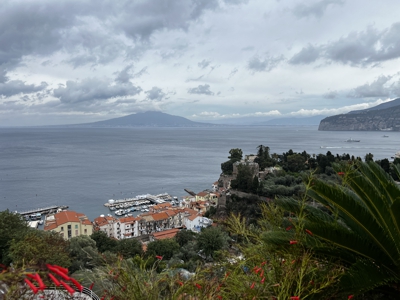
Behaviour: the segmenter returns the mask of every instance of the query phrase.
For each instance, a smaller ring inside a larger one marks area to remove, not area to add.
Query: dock
[[[54,205],[52,206],[51,206],[43,208],[39,208],[21,212],[16,212],[19,214],[23,216],[24,216],[41,213],[39,214],[45,214],[54,213],[58,211],[56,210],[63,210],[68,209],[68,206],[62,205]]]
[[[155,204],[159,204],[166,201],[171,201],[173,197],[166,193],[162,193],[164,194],[153,195],[149,194],[144,195],[140,195],[132,198],[128,198],[116,200],[111,199],[106,203],[103,205],[109,208],[110,208],[122,205],[130,205],[128,204],[135,206],[144,204],[140,202],[145,202]]]

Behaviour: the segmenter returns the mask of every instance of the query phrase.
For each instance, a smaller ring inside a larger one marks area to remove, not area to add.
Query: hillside
[[[149,111],[147,112],[139,113],[117,118],[91,123],[80,124],[73,126],[86,127],[150,127],[205,127],[216,126],[216,125],[191,121],[183,117],[177,116],[155,111]]]
[[[325,131],[378,131],[383,130],[400,131],[400,98],[384,103],[375,107],[364,110],[350,112],[346,114],[342,114],[328,117],[322,120],[321,121],[318,130]]]

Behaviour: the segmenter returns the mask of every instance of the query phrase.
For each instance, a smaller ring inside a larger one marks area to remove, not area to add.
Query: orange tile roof
[[[156,232],[151,235],[154,237],[154,239],[158,240],[170,238],[174,238],[179,231],[178,227],[173,229],[165,230],[166,231]]]
[[[156,221],[165,220],[169,218],[168,214],[165,212],[159,212],[161,213],[156,213],[152,214],[153,219]]]
[[[128,223],[132,224],[134,223],[139,219],[132,216],[129,217],[124,217],[119,219],[119,222],[122,223]]]
[[[157,205],[152,206],[152,210],[154,211],[167,208],[170,207],[172,207],[172,204],[168,202],[164,202],[166,203],[162,203]]]
[[[52,230],[58,227],[59,226],[69,222],[81,223],[85,225],[93,225],[90,221],[84,214],[75,212],[76,211],[62,211],[55,214],[54,215],[54,220],[48,221],[45,225],[44,230]]]
[[[198,192],[200,193],[196,194],[196,196],[203,197],[208,195],[209,193],[204,191],[202,192]]]
[[[198,217],[202,217],[201,216],[196,214],[197,215],[191,214],[192,215],[188,216],[188,219],[192,221]]]

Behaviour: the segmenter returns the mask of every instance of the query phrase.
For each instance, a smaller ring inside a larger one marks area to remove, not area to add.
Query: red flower
[[[255,283],[254,281],[250,287],[250,289],[253,289],[255,287]]]
[[[264,283],[265,281],[265,277],[263,277],[261,281],[261,283]]]
[[[290,240],[290,245],[297,244],[298,242],[299,241],[292,240],[291,242]]]
[[[293,296],[289,298],[292,300],[300,300],[300,297],[298,296]]]
[[[263,277],[264,275],[264,270],[262,270],[260,274],[260,277]]]
[[[93,289],[94,283],[95,282],[92,282],[89,288],[91,291]]]
[[[218,300],[219,299],[222,299],[222,296],[221,295],[217,295]]]
[[[83,288],[83,287],[78,281],[73,278],[71,278],[72,283],[76,286],[79,291],[82,292]]]
[[[24,280],[29,286],[35,295],[37,293],[39,289],[28,279],[25,278]]]
[[[344,176],[346,174],[343,172],[338,172],[337,174],[340,176]]]
[[[306,229],[305,228],[306,233],[312,236],[313,236],[313,234],[310,230]]]
[[[66,290],[72,295],[75,293],[75,290],[70,286],[63,281],[62,280],[60,281],[61,285],[63,285]]]
[[[201,285],[200,286],[197,282],[195,285],[198,289],[201,289],[202,288]]]
[[[177,281],[177,283],[181,286],[183,286],[183,282],[181,281]]]
[[[292,226],[288,226],[286,229],[286,231],[287,231],[291,230]]]
[[[350,295],[349,294],[348,299],[352,299],[354,296],[355,295]]]
[[[39,274],[38,273],[34,274],[36,275],[36,281],[37,281],[39,285],[39,289],[42,290],[44,290],[46,287],[43,282]]]
[[[50,278],[54,283],[57,287],[60,286],[60,282],[50,273],[48,275]]]
[[[156,255],[156,257],[158,260],[162,260],[164,258],[162,256]]]
[[[230,272],[228,272],[225,274],[225,278],[227,278],[230,274]]]
[[[267,261],[265,261],[261,263],[261,266],[265,266],[263,265],[267,264]]]

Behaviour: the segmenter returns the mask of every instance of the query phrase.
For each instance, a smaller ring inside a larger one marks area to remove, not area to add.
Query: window
[[[87,229],[84,229],[84,234],[87,234]]]
[[[75,228],[76,229],[78,229],[78,225],[76,223]]]
[[[65,230],[63,229],[65,228],[61,227],[61,231]]]
[[[75,230],[75,236],[78,236],[78,230]]]

